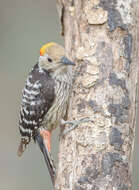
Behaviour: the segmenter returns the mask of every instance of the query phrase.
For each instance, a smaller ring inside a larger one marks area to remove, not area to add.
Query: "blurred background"
[[[21,158],[17,158],[17,149],[19,142],[18,120],[19,118],[19,109],[21,97],[21,91],[24,85],[26,77],[31,68],[35,63],[39,55],[39,49],[45,42],[54,41],[63,44],[63,40],[60,34],[60,26],[56,7],[55,0],[8,0],[0,0],[0,120],[1,124],[0,145],[0,189],[3,190],[33,190],[44,189],[51,190],[52,188],[49,175],[45,166],[43,158],[39,150],[39,148],[32,143]],[[133,165],[133,174],[134,190],[138,190],[139,184],[138,175],[139,177],[139,153],[136,145],[139,143],[139,130],[137,126],[136,131],[135,149]],[[54,146],[54,141],[58,144],[58,138],[56,134],[59,131],[55,131],[53,142]],[[58,145],[57,147],[53,149],[53,154],[57,154]]]

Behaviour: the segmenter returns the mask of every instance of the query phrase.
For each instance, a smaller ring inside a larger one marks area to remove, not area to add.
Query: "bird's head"
[[[67,68],[67,66],[71,65],[75,65],[75,63],[70,60],[65,56],[65,52],[64,48],[60,45],[56,43],[52,42],[50,42],[46,44],[41,47],[40,51],[40,55],[39,62],[40,66],[46,69],[46,70],[50,70],[50,71],[54,72],[58,70],[63,70]]]

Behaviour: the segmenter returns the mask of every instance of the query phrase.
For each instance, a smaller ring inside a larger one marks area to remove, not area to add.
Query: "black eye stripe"
[[[47,59],[49,60],[47,61],[52,62],[52,59],[50,58]]]

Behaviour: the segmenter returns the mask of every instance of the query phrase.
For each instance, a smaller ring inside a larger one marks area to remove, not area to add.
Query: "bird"
[[[29,73],[25,83],[25,86],[22,91],[22,97],[19,118],[19,129],[21,136],[21,141],[18,148],[18,156],[21,156],[29,144],[32,139],[37,142],[42,153],[48,169],[53,184],[54,186],[55,181],[55,177],[56,173],[55,168],[51,154],[51,134],[52,130],[59,126],[66,114],[70,96],[72,91],[73,81],[73,67],[76,64],[68,58],[67,58],[65,49],[60,45],[54,42],[50,42],[43,45],[40,49],[40,55],[37,62]]]

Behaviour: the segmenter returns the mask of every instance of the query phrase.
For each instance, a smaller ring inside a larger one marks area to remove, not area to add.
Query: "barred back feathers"
[[[55,180],[55,168],[51,157],[50,146],[50,139],[48,134],[52,135],[51,134],[51,130],[57,127],[60,123],[61,119],[63,119],[66,113],[69,97],[71,92],[72,84],[72,65],[76,65],[74,63],[65,57],[65,52],[63,47],[55,43],[50,43],[43,46],[40,51],[40,55],[38,63],[34,66],[27,79],[22,95],[22,102],[20,112],[19,128],[21,136],[21,142],[18,149],[18,155],[21,156],[24,151],[31,140],[32,139],[37,142],[44,156],[45,161],[49,171],[53,184]]]
[[[22,103],[20,113],[19,128],[21,135],[21,141],[18,152],[18,155],[21,156],[24,151],[26,147],[29,143],[31,139],[35,134],[36,130],[43,125],[43,120],[45,116],[45,115],[51,106],[54,100],[55,95],[54,88],[54,81],[50,75],[49,72],[44,69],[40,69],[38,64],[36,64],[30,73],[28,77],[24,88],[22,94]]]

